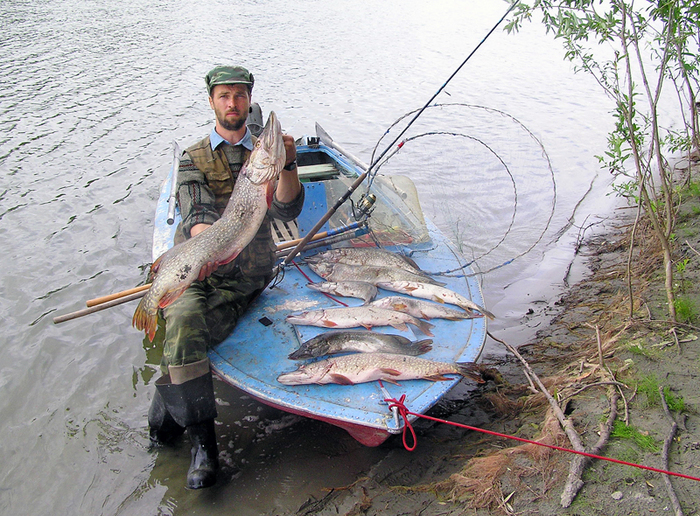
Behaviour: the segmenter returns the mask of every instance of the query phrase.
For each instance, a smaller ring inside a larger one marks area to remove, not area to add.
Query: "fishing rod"
[[[431,97],[428,101],[416,114],[390,145],[386,147],[376,160],[373,160],[369,167],[352,183],[348,189],[336,202],[321,218],[301,241],[289,254],[285,259],[277,268],[276,274],[291,262],[305,247],[308,242],[333,215],[347,200],[370,174],[375,170],[379,162],[400,139],[416,120],[429,106],[438,95],[445,89],[448,84],[465,65],[508,15],[518,4],[520,0],[515,0],[505,13],[450,76],[445,82]]]

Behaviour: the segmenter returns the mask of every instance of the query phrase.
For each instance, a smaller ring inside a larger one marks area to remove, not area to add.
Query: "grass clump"
[[[637,386],[638,393],[645,396],[647,401],[647,406],[653,406],[660,405],[660,395],[659,390],[660,384],[657,378],[652,375],[643,377],[638,383]],[[682,396],[678,396],[673,393],[668,386],[664,386],[663,389],[664,398],[670,411],[677,412],[682,412],[686,409],[684,400]]]
[[[627,425],[621,421],[615,421],[611,437],[626,440],[630,440],[643,450],[656,453],[660,451],[660,447],[656,440],[652,436],[643,434],[639,430],[632,426]]]
[[[698,319],[698,312],[695,301],[691,298],[686,296],[679,296],[674,301],[677,320],[682,323],[689,324],[695,323]]]

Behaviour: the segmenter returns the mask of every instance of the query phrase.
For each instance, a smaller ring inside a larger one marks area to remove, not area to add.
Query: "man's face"
[[[241,129],[245,124],[249,112],[250,104],[250,98],[247,86],[243,84],[233,84],[231,85],[216,85],[212,90],[211,96],[209,98],[210,105],[214,111],[218,124],[226,130],[237,131]]]

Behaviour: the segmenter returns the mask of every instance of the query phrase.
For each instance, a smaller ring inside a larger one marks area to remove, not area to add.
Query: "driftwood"
[[[581,478],[582,474],[586,467],[590,463],[591,458],[577,454],[572,460],[569,470],[569,474],[563,491],[560,498],[562,507],[569,507],[577,494],[584,484]],[[619,393],[615,390],[610,388],[611,392],[609,396],[610,402],[610,413],[605,423],[601,425],[600,437],[594,446],[588,453],[598,455],[602,449],[607,443],[614,426],[614,422],[617,416],[617,403],[619,399]]]
[[[607,443],[611,434],[617,414],[617,403],[619,399],[619,394],[614,388],[610,388],[610,413],[605,424],[601,425],[600,437],[590,452],[586,450],[578,433],[571,422],[563,412],[560,406],[544,385],[528,363],[517,350],[512,346],[489,333],[490,337],[505,346],[521,363],[529,380],[534,382],[545,397],[572,445],[575,451],[585,453],[598,454]],[[561,496],[561,507],[569,507],[578,492],[584,484],[581,479],[581,475],[591,459],[582,455],[576,455],[571,463],[566,483]]]
[[[669,453],[671,444],[678,428],[678,424],[672,416],[666,402],[662,386],[659,386],[659,392],[663,408],[666,416],[672,424],[671,426],[671,430],[665,440],[662,453],[663,469],[669,471]],[[663,478],[673,507],[675,516],[683,516],[683,512],[676,494],[668,474],[663,474]]]

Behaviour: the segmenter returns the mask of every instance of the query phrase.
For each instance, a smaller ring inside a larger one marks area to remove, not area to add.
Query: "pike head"
[[[268,119],[263,131],[257,140],[249,159],[244,173],[249,180],[254,184],[259,185],[276,179],[284,166],[286,159],[286,154],[281,127],[279,120],[274,112],[270,112]]]

